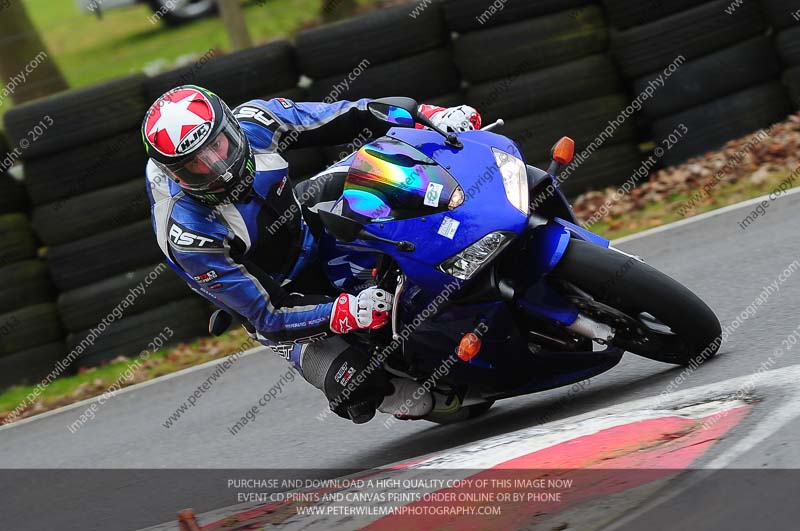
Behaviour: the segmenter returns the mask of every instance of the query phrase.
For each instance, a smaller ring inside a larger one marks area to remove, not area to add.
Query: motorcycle
[[[341,197],[318,207],[314,213],[324,227],[319,243],[321,262],[332,284],[354,294],[370,282],[395,295],[390,328],[346,335],[347,340],[366,345],[390,373],[424,382],[454,405],[452,414],[433,413],[426,419],[446,423],[482,415],[499,399],[525,395],[580,382],[614,368],[625,351],[666,363],[685,365],[712,357],[719,347],[720,323],[712,310],[686,287],[642,261],[611,246],[609,241],[581,227],[554,177],[572,160],[575,143],[565,136],[552,150],[553,163],[546,171],[527,165],[514,141],[492,131],[502,120],[483,129],[453,135],[441,130],[418,112],[417,102],[408,98],[383,98],[369,103],[371,114],[394,127],[383,137],[366,145],[350,157]],[[357,423],[369,420],[374,412],[349,411]]]

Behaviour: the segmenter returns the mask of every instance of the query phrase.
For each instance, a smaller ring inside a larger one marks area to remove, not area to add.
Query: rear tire
[[[719,321],[713,311],[691,291],[670,277],[635,259],[614,251],[579,240],[571,240],[563,258],[552,274],[554,278],[565,280],[591,295],[597,301],[635,318],[643,312],[647,312],[669,327],[674,335],[658,336],[658,348],[648,351],[641,349],[634,350],[634,343],[619,335],[614,340],[613,344],[633,353],[658,361],[688,366],[692,362],[700,363],[715,355],[721,342],[721,329]]]

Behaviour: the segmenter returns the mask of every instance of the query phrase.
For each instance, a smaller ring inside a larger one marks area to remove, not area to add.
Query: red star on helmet
[[[162,154],[168,156],[181,156],[192,149],[184,149],[182,154],[179,146],[200,126],[206,124],[190,147],[200,146],[213,129],[214,111],[211,103],[203,93],[195,89],[186,88],[173,91],[163,96],[152,106],[147,118],[145,129],[146,136],[150,143]]]

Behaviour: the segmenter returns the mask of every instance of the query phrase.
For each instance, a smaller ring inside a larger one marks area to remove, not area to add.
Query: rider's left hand
[[[385,326],[388,322],[393,300],[392,295],[381,289],[373,287],[365,289],[356,296],[343,293],[337,298],[331,316],[330,327],[333,332],[339,334],[344,334],[357,329],[375,329]]]

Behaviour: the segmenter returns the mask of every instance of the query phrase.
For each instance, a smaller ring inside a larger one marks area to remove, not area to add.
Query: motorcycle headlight
[[[439,265],[439,270],[452,276],[464,280],[468,280],[471,278],[495,257],[511,241],[511,237],[509,233],[499,232],[492,232],[452,257],[446,260]]]
[[[506,194],[509,202],[523,214],[529,216],[529,195],[527,175],[527,171],[524,162],[515,156],[496,148],[492,148],[496,162],[499,168],[501,173]]]

